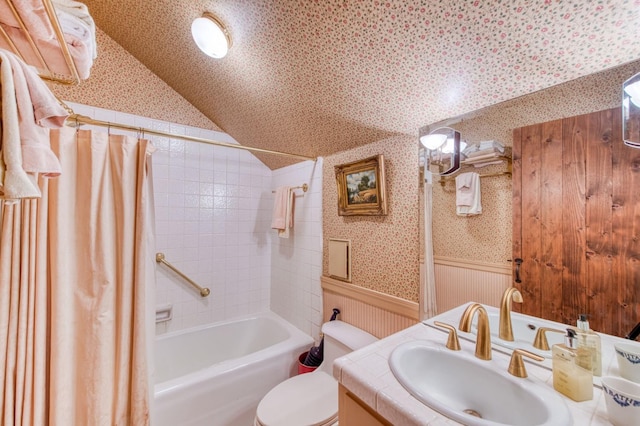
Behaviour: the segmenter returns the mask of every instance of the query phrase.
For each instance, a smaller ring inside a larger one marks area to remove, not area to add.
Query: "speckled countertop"
[[[447,333],[423,323],[420,323],[347,355],[335,361],[333,370],[335,378],[351,392],[389,421],[396,425],[457,425],[458,423],[440,414],[418,401],[396,380],[388,364],[389,355],[400,344],[416,340],[428,340],[446,350]],[[603,393],[599,386],[594,386],[593,400],[578,403],[560,394],[570,410],[575,426],[590,426],[609,425]],[[534,381],[543,386],[547,386],[553,391],[552,373],[550,359],[541,364],[525,359],[526,367],[529,377],[521,380]],[[604,375],[617,375],[617,365],[613,348],[613,341],[618,338],[602,335],[602,358]],[[487,362],[497,369],[506,371],[508,367],[511,351],[493,349],[493,360]],[[456,325],[466,304],[428,320],[431,322],[437,320]],[[473,355],[475,348],[475,343],[466,340],[470,335],[459,333],[461,350]]]

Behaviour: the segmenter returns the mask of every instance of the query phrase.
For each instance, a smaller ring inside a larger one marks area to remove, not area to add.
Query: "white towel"
[[[462,173],[456,177],[456,213],[460,216],[468,216],[477,215],[482,212],[480,185],[480,178],[479,173],[469,172],[467,173]]]
[[[87,6],[80,2],[73,0],[53,0],[52,2],[56,11],[59,20],[61,19],[60,12],[65,12],[74,16],[83,22],[90,33],[89,48],[93,59],[97,58],[96,41],[96,28],[95,23],[88,10]],[[61,25],[65,30],[65,26],[61,21]]]
[[[274,200],[272,223],[271,227],[278,230],[278,236],[281,238],[289,238],[289,230],[293,227],[294,209],[294,193],[289,186],[284,186],[276,189],[276,193]]]
[[[481,141],[478,146],[478,150],[482,151],[483,150],[489,150],[489,149],[493,150],[497,152],[504,153],[505,149],[504,145],[501,143],[497,141],[493,140],[490,140],[486,141]]]
[[[74,15],[63,10],[57,10],[56,13],[61,27],[64,34],[79,40],[87,46],[91,55],[91,59],[97,59],[97,51],[95,31],[95,27],[90,27],[86,22]]]
[[[477,163],[473,163],[473,166],[476,168],[480,168],[485,167],[490,165],[501,164],[505,161],[503,160],[498,160],[494,161],[489,161]]]

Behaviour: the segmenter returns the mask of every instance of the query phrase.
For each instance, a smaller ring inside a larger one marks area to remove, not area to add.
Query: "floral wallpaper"
[[[381,140],[395,134],[414,135],[421,126],[534,92],[640,58],[640,39],[637,35],[640,18],[640,0],[517,0],[489,1],[467,0],[215,0],[176,1],[172,0],[85,0],[99,27],[241,144],[303,154],[324,156]],[[209,59],[194,46],[189,29],[192,21],[204,11],[214,12],[228,27],[233,43],[228,55],[222,60]],[[290,160],[271,158],[267,164],[274,169]]]
[[[375,143],[326,157],[323,172],[323,235],[325,248],[330,237],[351,239],[353,246],[352,280],[354,284],[417,302],[419,287],[419,259],[422,234],[421,229],[418,166],[417,137],[396,136],[384,139]],[[449,120],[468,142],[475,143],[484,140],[497,140],[510,147],[513,129],[531,124],[612,108],[621,105],[621,82],[640,71],[640,60],[617,68],[579,79]],[[435,255],[495,264],[509,265],[506,260],[511,258],[512,198],[511,178],[504,176],[481,179],[483,214],[473,217],[460,217],[455,214],[455,192],[452,182],[443,187],[436,181],[434,185],[433,230]],[[337,195],[334,166],[380,154],[384,154],[387,165],[387,186],[389,193],[389,215],[385,217],[362,216],[346,217],[337,215]],[[504,165],[495,165],[478,170],[482,173],[491,173],[505,170]],[[328,270],[328,253],[324,249],[323,272]]]
[[[640,71],[640,60],[632,63],[556,86],[548,89],[490,107],[452,120],[451,126],[461,132],[462,139],[475,143],[485,140],[496,140],[511,147],[513,129],[532,124],[613,108],[621,105],[622,82]],[[502,176],[481,179],[483,214],[473,217],[460,217],[455,214],[455,188],[452,182],[443,187],[434,184],[434,209],[433,226],[435,255],[504,264],[511,258],[512,222],[511,195],[511,177]],[[481,174],[504,170],[504,166],[492,166],[477,170]]]
[[[352,269],[352,284],[418,302],[419,259],[418,194],[417,163],[418,149],[415,137],[395,136],[368,145],[325,157],[323,168],[323,244],[325,248],[323,255],[323,272],[328,271],[328,253],[326,249],[329,238],[351,239]],[[385,156],[386,189],[388,212],[387,216],[338,216],[338,198],[334,167],[380,154]]]
[[[63,100],[146,117],[213,130],[221,130],[217,126],[157,76],[98,28],[97,34],[98,48],[98,56],[92,68],[90,77],[76,86],[66,86],[53,83],[48,84],[57,97]]]

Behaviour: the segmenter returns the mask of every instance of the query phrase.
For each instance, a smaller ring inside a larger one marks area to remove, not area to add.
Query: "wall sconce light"
[[[623,83],[622,112],[623,140],[626,145],[636,148],[640,148],[640,72],[627,80]]]
[[[191,30],[194,41],[201,51],[213,58],[223,58],[227,53],[232,44],[229,32],[219,19],[210,12],[204,12],[202,17],[195,19],[192,24]]]
[[[446,127],[441,127],[431,131],[427,125],[419,130],[419,141],[426,151],[425,155],[427,163],[427,167],[430,165],[437,165],[439,170],[439,175],[444,176],[450,175],[458,171],[461,165],[460,161],[461,151],[466,147],[466,143],[460,140],[460,133],[452,128]]]

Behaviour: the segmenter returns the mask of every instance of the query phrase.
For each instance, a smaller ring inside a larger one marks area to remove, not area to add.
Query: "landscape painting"
[[[350,204],[373,203],[377,203],[377,198],[376,175],[375,170],[368,170],[359,172],[346,175],[346,181],[348,196],[347,203]]]
[[[336,178],[338,189],[338,215],[387,215],[387,209],[384,176],[384,159],[383,154],[351,163],[335,166]]]

